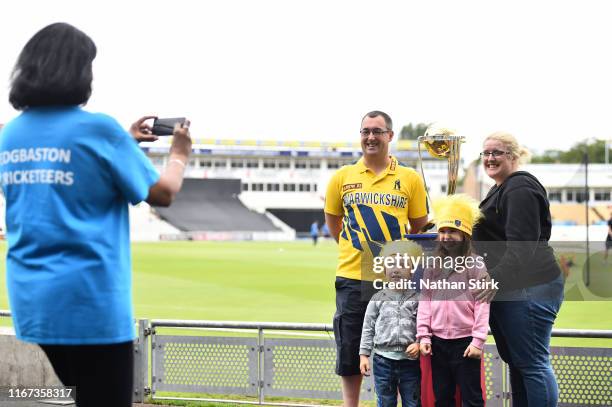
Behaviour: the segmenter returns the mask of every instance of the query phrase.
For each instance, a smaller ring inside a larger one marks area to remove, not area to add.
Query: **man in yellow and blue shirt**
[[[364,315],[369,298],[362,295],[362,280],[372,280],[368,261],[372,256],[372,248],[387,241],[400,240],[408,233],[416,233],[427,224],[427,203],[425,187],[421,177],[415,170],[400,165],[395,157],[389,155],[389,144],[393,138],[392,120],[385,112],[371,111],[363,117],[360,131],[363,156],[357,163],[342,167],[332,177],[328,185],[325,204],[325,217],[331,236],[339,243],[339,259],[336,275],[336,313],[334,317],[334,332],[337,345],[337,356],[336,373],[342,377],[344,406],[358,406],[361,377],[359,366],[359,347]]]

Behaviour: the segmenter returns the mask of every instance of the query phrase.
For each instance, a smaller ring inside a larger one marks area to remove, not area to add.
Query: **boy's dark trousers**
[[[435,407],[452,407],[456,405],[454,400],[456,385],[460,386],[463,407],[468,407],[484,406],[481,384],[481,360],[462,356],[472,340],[472,337],[453,339],[444,339],[432,335],[432,357],[431,355],[433,385],[436,402]]]

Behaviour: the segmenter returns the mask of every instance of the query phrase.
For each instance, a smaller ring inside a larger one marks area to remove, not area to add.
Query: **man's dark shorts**
[[[366,282],[340,277],[336,277],[335,287],[336,289],[336,312],[334,316],[333,325],[335,339],[337,347],[336,370],[336,374],[343,376],[351,376],[360,374],[359,363],[359,349],[364,318],[369,299],[373,292],[371,282]]]

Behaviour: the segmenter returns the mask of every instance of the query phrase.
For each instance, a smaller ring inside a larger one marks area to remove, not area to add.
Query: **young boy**
[[[405,287],[411,279],[413,271],[413,263],[407,258],[422,256],[422,249],[418,244],[407,241],[389,242],[381,252],[383,258],[398,258],[397,254],[404,257],[390,267],[385,267],[386,283],[393,283],[401,288],[385,288],[373,296],[368,304],[363,325],[360,347],[360,369],[362,374],[370,375],[369,356],[373,353],[373,371],[379,407],[396,406],[398,390],[401,397],[403,407],[413,407],[420,406],[420,378],[419,345],[416,341],[416,323],[418,303],[418,297],[416,291]]]

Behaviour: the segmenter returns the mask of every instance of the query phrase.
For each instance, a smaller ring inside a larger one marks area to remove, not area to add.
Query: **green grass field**
[[[134,304],[136,317],[154,319],[188,319],[331,323],[334,310],[334,279],[337,251],[335,243],[324,241],[314,248],[309,241],[291,242],[179,242],[133,243],[133,266]],[[565,301],[554,327],[560,328],[612,329],[612,301]],[[553,345],[611,347],[612,340],[574,339],[555,339]],[[0,309],[8,309],[3,261],[0,276]],[[2,254],[6,251],[4,243],[0,248]]]

